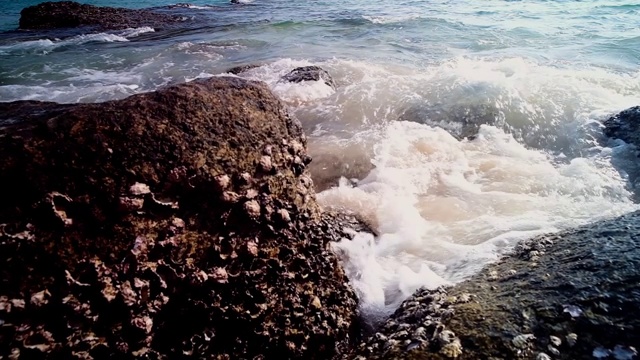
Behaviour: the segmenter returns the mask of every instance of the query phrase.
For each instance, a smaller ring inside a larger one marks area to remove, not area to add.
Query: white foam
[[[151,27],[141,27],[137,28],[130,28],[123,30],[118,34],[123,37],[128,38],[136,37],[142,34],[148,33],[155,32],[155,29]]]
[[[28,52],[26,53],[47,54],[57,48],[68,46],[72,46],[95,42],[100,43],[128,42],[130,38],[136,37],[142,34],[156,31],[150,27],[141,27],[139,28],[131,28],[112,33],[105,33],[83,34],[64,39],[45,39],[25,41],[9,45],[0,46],[0,54],[8,54],[17,52],[21,53]]]
[[[186,7],[190,9],[196,9],[205,10],[214,9],[214,7],[208,6],[201,6],[190,4],[189,3]]]
[[[347,273],[361,297],[365,311],[372,313],[388,313],[420,286],[432,288],[464,279],[524,238],[570,226],[575,226],[598,218],[622,214],[637,208],[632,202],[624,181],[608,161],[607,155],[575,159],[567,164],[557,164],[546,153],[526,148],[500,129],[484,125],[476,139],[459,141],[441,129],[409,122],[393,122],[382,131],[381,141],[374,146],[376,168],[354,188],[344,182],[339,186],[321,193],[318,197],[321,204],[328,207],[341,207],[354,211],[374,226],[380,234],[377,239],[361,234],[352,241],[345,240],[336,245],[346,265]]]
[[[618,166],[634,149],[621,142],[613,143],[614,148],[602,147],[597,139],[602,134],[597,120],[636,103],[640,82],[639,74],[623,74],[596,68],[575,69],[538,64],[521,59],[481,59],[459,58],[424,68],[418,73],[411,69],[337,60],[321,64],[338,82],[347,83],[329,98],[301,104],[294,111],[303,124],[319,124],[323,134],[309,139],[311,149],[332,149],[337,153],[347,149],[356,156],[370,156],[375,168],[354,187],[345,179],[336,187],[318,194],[322,206],[347,208],[371,224],[380,235],[374,239],[371,235],[360,234],[352,241],[346,240],[334,245],[360,297],[365,315],[373,319],[393,311],[400,302],[421,286],[431,288],[460,281],[470,276],[523,239],[626,213],[639,208],[631,199],[626,171]],[[488,106],[495,112],[496,126],[483,125],[473,140],[459,140],[441,128],[428,125],[429,112],[412,122],[395,121],[407,106],[424,106],[428,108],[436,104],[465,108]],[[324,155],[320,152],[311,154],[317,159]],[[508,131],[523,137],[517,140]]]
[[[375,24],[390,24],[399,23],[420,18],[420,15],[377,15],[379,16],[373,15],[364,15],[361,17]]]
[[[175,45],[176,49],[188,55],[196,55],[204,58],[208,60],[219,60],[223,58],[222,53],[232,50],[236,50],[235,51],[244,49],[245,47],[236,42],[219,43],[197,42],[182,42]]]

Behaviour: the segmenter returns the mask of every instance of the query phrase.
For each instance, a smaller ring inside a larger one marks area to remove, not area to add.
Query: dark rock
[[[46,2],[25,8],[21,12],[19,23],[19,29],[43,29],[72,28],[86,26],[95,27],[101,30],[112,30],[146,26],[155,27],[163,27],[168,24],[183,20],[182,18],[145,10],[137,10],[122,8],[100,7],[69,1],[61,1],[59,2]]]
[[[224,73],[230,73],[236,75],[238,75],[249,70],[259,67],[261,65],[254,64],[251,64],[247,65],[243,65],[237,66],[229,69]]]
[[[328,242],[347,236],[342,229],[358,221],[349,216],[319,212],[305,162],[295,164],[294,157],[306,158],[306,140],[299,124],[292,120],[265,84],[231,77],[216,77],[99,104],[60,105],[25,101],[0,104],[0,238],[0,358],[69,358],[74,357],[93,358],[329,358],[348,348],[357,330],[357,299],[334,255],[327,249]],[[269,156],[269,168],[262,166],[264,156]]]
[[[607,137],[620,139],[632,145],[640,146],[640,106],[636,106],[625,110],[611,117],[604,122],[604,133]]]
[[[405,301],[392,317],[370,338],[360,346],[359,352],[368,359],[446,359],[455,348],[462,351],[457,359],[541,359],[540,353],[552,355],[554,359],[594,359],[593,352],[598,348],[605,353],[614,349],[632,355],[640,345],[640,318],[634,315],[640,305],[640,211],[631,214],[553,235],[543,236],[521,243],[514,253],[491,265],[470,279],[451,288],[432,291],[421,290]]]
[[[321,80],[327,85],[335,89],[335,84],[333,79],[327,71],[317,66],[307,66],[303,67],[300,67],[293,70],[287,74],[282,77],[283,81],[298,83],[304,81],[317,81]]]

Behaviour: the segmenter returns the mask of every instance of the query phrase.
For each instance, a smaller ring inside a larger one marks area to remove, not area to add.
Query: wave
[[[633,149],[624,143],[605,144],[599,120],[636,103],[640,85],[640,72],[629,74],[593,67],[574,68],[561,63],[550,65],[520,58],[478,58],[460,57],[418,68],[337,59],[318,63],[335,77],[338,87],[336,91],[314,92],[312,88],[293,83],[284,88],[277,80],[286,70],[312,62],[284,59],[247,71],[247,77],[265,81],[288,103],[309,134],[309,147],[314,161],[310,167],[315,180],[341,176],[360,166],[366,170],[354,180],[344,178],[333,187],[320,193],[318,199],[323,207],[338,207],[356,213],[376,229],[380,236],[360,234],[353,240],[334,245],[361,300],[364,314],[371,319],[387,314],[419,287],[435,287],[463,280],[510,249],[521,239],[637,210],[629,184],[629,174],[638,170]],[[459,136],[458,129],[472,124],[471,136]]]
[[[143,34],[156,31],[150,27],[141,27],[139,28],[131,28],[115,32],[104,33],[85,34],[79,35],[64,39],[41,39],[21,42],[9,45],[0,46],[0,54],[19,54],[23,53],[40,54],[47,54],[58,48],[80,45],[90,43],[102,43],[129,42],[131,38],[137,37]]]
[[[363,15],[362,18],[372,23],[377,24],[391,24],[400,23],[422,18],[418,15],[387,15],[372,16],[374,15]]]

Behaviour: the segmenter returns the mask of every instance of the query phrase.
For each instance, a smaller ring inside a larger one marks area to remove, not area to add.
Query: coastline
[[[0,357],[124,356],[248,358],[469,359],[635,359],[640,341],[640,323],[630,314],[640,306],[640,256],[637,252],[640,230],[640,213],[636,213],[521,242],[514,251],[469,279],[446,289],[416,291],[371,337],[362,339],[357,297],[329,244],[352,237],[356,231],[376,233],[352,214],[323,211],[316,202],[306,137],[299,123],[265,84],[236,77],[215,76],[99,104],[62,104],[32,101],[0,103],[0,148],[6,156],[0,163],[0,186],[4,202],[0,208],[0,273],[4,278],[0,292]],[[637,130],[613,120],[636,121],[624,112],[605,123],[608,136],[635,143]],[[317,81],[336,87],[326,70],[294,68],[286,82]],[[321,180],[323,189],[335,179]]]

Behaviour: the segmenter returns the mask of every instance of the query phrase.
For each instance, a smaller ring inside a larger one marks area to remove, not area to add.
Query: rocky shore
[[[63,105],[26,101],[0,104],[0,150],[4,155],[0,161],[0,261],[0,357],[23,358],[130,358],[134,357],[169,358],[212,356],[216,358],[330,358],[350,346],[357,332],[357,299],[335,257],[326,245],[343,237],[347,228],[359,229],[358,221],[347,216],[320,212],[314,198],[313,183],[307,172],[306,136],[264,84],[230,77],[220,77],[174,86],[167,89],[100,104]]]
[[[193,359],[513,359],[639,359],[640,332],[640,212],[523,242],[511,253],[464,282],[449,288],[418,291],[370,335],[359,325],[358,300],[329,244],[360,231],[372,231],[350,214],[323,211],[315,201],[315,191],[335,184],[336,177],[310,176],[311,160],[302,128],[265,84],[232,76],[198,80],[115,101],[95,104],[63,104],[33,101],[0,103],[0,280],[0,359]],[[97,31],[145,26],[166,27],[183,19],[159,11],[106,8],[64,1],[24,8],[19,28],[27,30],[86,27]],[[457,138],[473,138],[481,124],[500,125],[492,108],[468,109],[410,106],[398,118],[414,122],[429,117],[437,127],[453,116],[461,126],[449,129]],[[640,147],[640,108],[635,106],[604,121],[605,135]],[[338,86],[327,71],[317,66],[297,67],[280,79],[284,82],[322,81],[334,89]],[[371,163],[351,167],[340,174],[356,177],[371,171]],[[238,76],[257,65],[243,65],[227,71]],[[316,165],[327,170],[342,162],[329,160]]]
[[[633,314],[640,306],[639,213],[525,241],[515,251],[468,280],[450,288],[418,291],[371,335],[361,341],[356,296],[328,244],[367,228],[351,215],[322,212],[316,204],[304,133],[264,84],[234,77],[214,77],[106,103],[73,105],[31,101],[0,103],[0,150],[7,155],[0,160],[0,294],[0,356],[10,358],[241,358],[462,359],[635,359],[640,341],[640,322]],[[631,109],[605,121],[606,126],[629,127]]]
[[[635,314],[640,305],[640,252],[638,246],[640,231],[640,213],[634,213],[616,219],[604,221],[554,235],[543,236],[520,243],[513,254],[489,266],[470,279],[451,288],[433,291],[421,290],[404,302],[392,317],[372,336],[359,347],[363,359],[565,359],[635,359],[640,341],[640,321]]]
[[[640,321],[635,314],[640,307],[640,212],[631,214],[551,235],[542,236],[520,243],[513,252],[466,281],[452,287],[433,290],[420,290],[402,304],[400,308],[369,337],[360,344],[353,358],[360,359],[582,359],[605,359],[628,360],[637,359],[640,346]],[[640,119],[639,107],[633,107],[604,121],[606,135],[638,146],[638,126]]]

